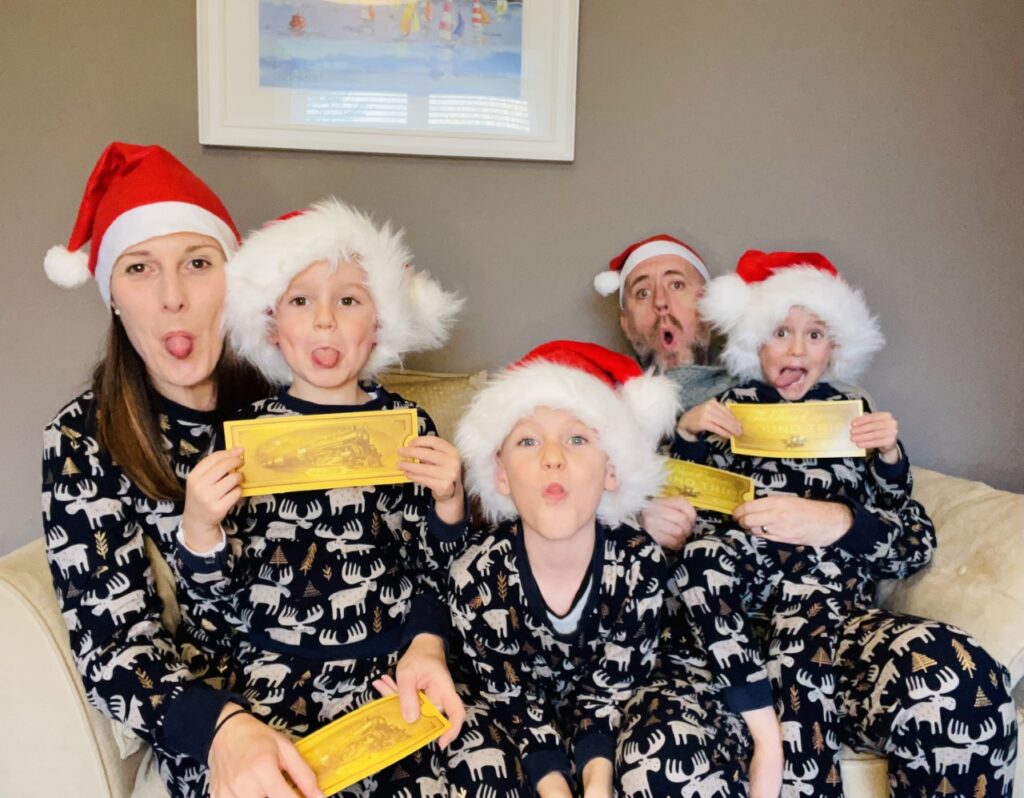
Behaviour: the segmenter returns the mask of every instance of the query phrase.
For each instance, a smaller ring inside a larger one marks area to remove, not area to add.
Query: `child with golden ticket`
[[[656,451],[660,437],[672,428],[679,403],[666,377],[643,374],[634,360],[592,344],[558,341],[542,345],[496,377],[477,395],[457,427],[456,442],[465,463],[467,488],[479,501],[490,526],[475,530],[450,572],[449,598],[454,634],[453,654],[467,708],[466,728],[448,751],[448,778],[454,794],[516,796],[612,796],[613,768],[621,705],[652,670],[658,638],[664,565],[661,549],[631,521],[662,484],[664,460]]]
[[[700,511],[693,537],[682,551],[672,580],[685,610],[670,621],[671,637],[678,642],[695,633],[715,686],[728,709],[745,720],[753,745],[749,769],[750,795],[760,797],[780,794],[843,795],[837,755],[842,744],[889,754],[894,782],[911,786],[897,794],[934,793],[945,774],[898,754],[933,750],[956,737],[944,738],[945,729],[915,723],[889,734],[899,723],[894,709],[907,693],[923,698],[945,693],[971,731],[993,732],[975,707],[976,687],[997,699],[997,683],[984,676],[924,673],[923,663],[951,662],[955,646],[969,639],[948,627],[874,609],[878,580],[905,577],[929,564],[935,544],[934,529],[922,506],[912,499],[909,463],[891,414],[870,412],[862,398],[834,386],[830,380],[855,381],[884,340],[860,293],[849,286],[824,255],[749,251],[740,260],[735,274],[711,281],[699,305],[704,318],[728,337],[722,359],[741,384],[683,414],[678,424],[672,455],[752,477],[757,495],[728,514]],[[957,791],[970,795],[980,772],[980,757],[956,777]],[[756,437],[772,456],[740,454],[730,441]],[[887,626],[906,635],[891,645],[865,642]],[[758,436],[750,436],[738,417],[758,426]]]
[[[227,266],[226,327],[235,350],[286,389],[239,412],[239,419],[341,416],[322,438],[323,448],[274,452],[274,439],[252,449],[231,448],[209,455],[188,478],[180,534],[179,567],[213,599],[232,599],[241,625],[238,690],[248,701],[251,714],[293,737],[305,735],[375,698],[374,679],[394,673],[404,716],[411,722],[419,715],[418,688],[449,716],[453,727],[439,741],[444,746],[458,732],[462,710],[444,659],[449,616],[442,596],[450,557],[458,550],[465,527],[461,463],[455,447],[436,436],[432,422],[422,410],[376,383],[373,376],[411,351],[436,348],[444,342],[461,301],[414,267],[400,235],[333,199],[274,221],[250,236]],[[298,458],[312,486],[324,465],[375,463],[389,457],[403,474],[404,484],[312,489],[243,499],[239,470],[245,460],[291,465]],[[443,775],[439,751],[432,745],[397,765],[362,781],[345,795],[396,794],[441,795],[443,791],[420,790]],[[345,423],[373,411],[396,411],[384,416],[410,414],[415,426],[382,441],[371,426]]]

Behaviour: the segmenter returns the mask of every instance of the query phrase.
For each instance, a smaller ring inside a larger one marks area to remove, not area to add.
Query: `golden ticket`
[[[410,481],[398,467],[398,449],[418,435],[418,420],[415,408],[305,416],[274,416],[224,423],[226,448],[243,447],[242,496],[320,489],[400,483]]]
[[[328,796],[369,776],[407,756],[440,736],[450,727],[450,723],[421,692],[419,696],[421,713],[420,718],[412,724],[406,723],[402,717],[397,695],[391,695],[374,701],[334,721],[297,742],[296,748],[315,773],[321,790]]]
[[[684,496],[696,508],[715,511],[731,515],[737,506],[754,498],[754,484],[751,478],[710,467],[673,459],[668,459],[667,480],[660,495],[667,497]]]
[[[742,425],[742,435],[731,437],[732,452],[755,456],[797,459],[801,458],[866,456],[865,450],[854,445],[850,438],[850,426],[852,421],[863,414],[863,403],[857,400],[769,404],[726,403]]]

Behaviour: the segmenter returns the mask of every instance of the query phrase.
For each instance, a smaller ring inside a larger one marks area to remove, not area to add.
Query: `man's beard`
[[[706,325],[698,323],[688,347],[682,347],[678,352],[678,357],[671,357],[672,362],[668,362],[666,358],[658,359],[658,343],[663,335],[660,331],[666,320],[676,328],[674,335],[682,339],[685,328],[673,315],[668,315],[658,318],[647,332],[634,334],[627,336],[636,353],[637,360],[644,369],[654,367],[659,373],[675,367],[693,364],[706,365],[709,359],[710,333]],[[667,353],[672,356],[677,353]]]

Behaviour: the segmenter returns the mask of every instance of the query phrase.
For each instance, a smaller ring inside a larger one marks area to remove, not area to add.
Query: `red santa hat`
[[[447,292],[427,273],[414,269],[401,231],[394,231],[388,222],[377,226],[370,217],[331,197],[300,211],[288,213],[248,236],[227,266],[227,295],[225,305],[225,325],[234,349],[276,383],[289,384],[293,373],[269,338],[275,305],[294,277],[315,262],[354,260],[367,272],[367,287],[376,305],[378,324],[376,343],[361,376],[371,378],[385,368],[400,363],[404,353],[438,348],[445,343],[463,300],[453,293]]]
[[[740,258],[735,274],[716,278],[709,283],[698,306],[702,317],[728,338],[721,357],[730,373],[743,380],[761,378],[759,351],[793,306],[799,306],[822,318],[835,345],[826,377],[846,382],[855,382],[872,357],[885,343],[877,321],[869,311],[861,292],[848,285],[831,262],[819,253],[780,252],[768,253],[750,249]]]
[[[221,246],[228,257],[238,248],[239,235],[228,212],[214,192],[184,165],[163,148],[114,142],[107,147],[96,164],[87,182],[76,221],[67,246],[54,246],[46,254],[43,267],[51,281],[64,287],[78,287],[94,276],[104,301],[110,305],[110,277],[114,262],[127,248],[153,237],[182,232],[192,232],[213,237]]]
[[[608,270],[600,273],[594,277],[594,287],[603,296],[608,296],[618,291],[621,308],[623,301],[623,291],[630,273],[639,265],[650,258],[662,255],[674,255],[680,257],[689,263],[701,274],[705,281],[710,280],[708,271],[701,257],[690,247],[681,241],[669,235],[660,234],[632,244],[610,261]]]
[[[468,492],[479,497],[485,515],[493,522],[512,519],[518,516],[511,497],[501,495],[496,489],[497,455],[508,434],[519,420],[531,416],[539,406],[566,410],[599,433],[599,444],[615,468],[618,485],[615,491],[605,491],[598,508],[597,517],[608,525],[619,525],[643,508],[664,483],[664,459],[656,452],[661,438],[672,430],[679,408],[678,392],[668,377],[643,372],[634,359],[588,342],[552,341],[535,349],[491,379],[474,398],[456,427],[455,440],[465,465]]]

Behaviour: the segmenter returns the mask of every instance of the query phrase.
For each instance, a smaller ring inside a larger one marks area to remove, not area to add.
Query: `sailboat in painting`
[[[416,0],[410,0],[405,7],[400,22],[400,30],[403,36],[408,36],[419,32],[421,27],[419,17],[416,8],[417,3]]]

